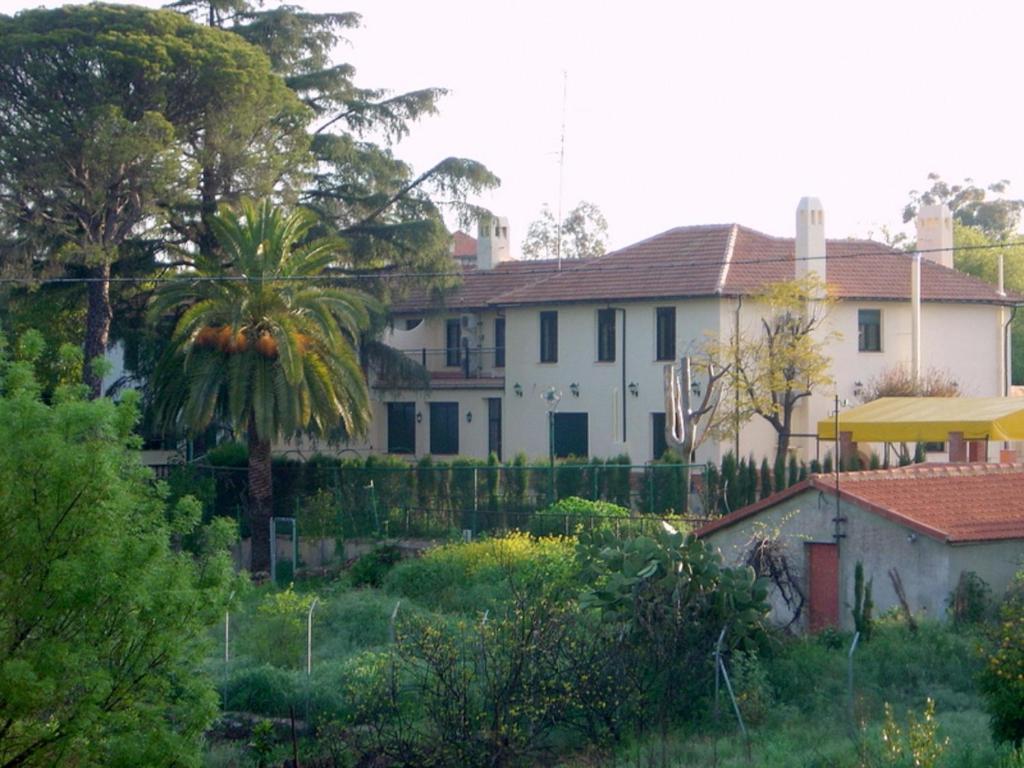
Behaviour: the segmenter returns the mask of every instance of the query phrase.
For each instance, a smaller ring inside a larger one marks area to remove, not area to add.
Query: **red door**
[[[828,627],[839,627],[839,573],[838,546],[833,543],[805,543],[807,563],[809,594],[809,609],[808,624],[810,632],[816,632]]]

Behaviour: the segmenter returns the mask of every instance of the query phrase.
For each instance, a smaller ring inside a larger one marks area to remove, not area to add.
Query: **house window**
[[[388,453],[401,454],[408,454],[415,453],[415,402],[388,402],[387,407],[387,446]]]
[[[858,313],[858,351],[876,352],[881,351],[881,335],[880,331],[881,313],[879,309],[860,309]]]
[[[459,435],[458,402],[435,402],[430,404],[430,454],[454,455],[459,453]]]
[[[656,312],[656,359],[660,361],[667,360],[674,360],[676,355],[676,312],[675,307],[657,307]]]
[[[584,412],[573,413],[567,412],[562,413],[556,412],[553,416],[553,449],[555,457],[564,458],[570,456],[587,457],[589,452],[588,433],[588,414]]]
[[[500,317],[495,319],[494,326],[494,343],[495,349],[494,366],[502,369],[505,365],[505,318]]]
[[[613,362],[616,358],[616,342],[615,309],[599,309],[597,313],[597,358],[599,362]]]
[[[461,365],[461,320],[457,318],[446,320],[446,366],[453,367],[457,367]]]
[[[500,461],[502,457],[502,432],[501,409],[502,402],[500,398],[487,398],[488,414],[488,453],[494,453]]]
[[[656,412],[651,414],[652,434],[652,460],[658,460],[663,457],[667,449],[667,443],[665,435],[666,415],[664,412]]]
[[[558,311],[542,311],[540,315],[540,363],[553,363],[558,361]]]

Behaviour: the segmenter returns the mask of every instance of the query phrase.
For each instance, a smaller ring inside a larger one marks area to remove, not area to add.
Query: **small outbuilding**
[[[865,580],[871,580],[876,615],[905,604],[914,614],[944,619],[949,600],[964,573],[973,572],[990,586],[993,596],[1001,596],[1022,564],[1024,553],[1024,464],[925,464],[894,469],[813,476],[791,487],[703,526],[696,534],[719,547],[727,564],[749,564],[776,583],[772,598],[774,620],[797,629],[815,631],[832,625],[851,630],[855,564],[861,561]]]

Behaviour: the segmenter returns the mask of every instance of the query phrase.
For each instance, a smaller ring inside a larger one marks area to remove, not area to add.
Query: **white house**
[[[520,450],[532,457],[548,456],[549,412],[553,412],[553,446],[556,454],[629,455],[636,464],[652,460],[663,448],[662,366],[696,350],[710,334],[726,340],[737,330],[755,332],[763,312],[754,297],[766,283],[789,279],[812,270],[821,274],[838,300],[828,320],[842,338],[829,346],[836,388],[802,402],[795,432],[811,433],[832,408],[834,394],[853,400],[863,385],[891,365],[946,369],[958,382],[963,395],[1005,395],[1008,385],[1008,320],[1016,298],[952,268],[952,219],[945,208],[925,209],[918,221],[918,244],[922,251],[919,312],[913,303],[914,256],[869,240],[825,240],[825,214],[817,199],[804,198],[797,209],[795,238],[770,236],[737,224],[677,227],[596,259],[568,262],[512,260],[506,219],[488,221],[479,232],[475,265],[461,236],[462,286],[440,307],[423,292],[416,292],[393,306],[393,330],[387,343],[425,364],[432,374],[429,390],[374,381],[374,426],[363,450],[417,457],[428,454],[484,457],[492,450],[508,458]],[[776,433],[757,416],[741,430],[737,443],[704,443],[697,459],[716,459],[737,446],[741,455],[771,456]],[[816,442],[806,438],[792,441],[800,458],[814,458]]]

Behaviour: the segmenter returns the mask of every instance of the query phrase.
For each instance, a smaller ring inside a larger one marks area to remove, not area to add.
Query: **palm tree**
[[[329,285],[315,278],[340,257],[341,242],[329,239],[304,242],[316,218],[302,209],[287,215],[266,200],[256,203],[244,200],[236,211],[224,208],[209,222],[218,247],[215,253],[197,255],[193,273],[160,285],[149,309],[152,321],[172,311],[181,311],[171,337],[171,347],[156,370],[154,409],[159,424],[184,427],[193,433],[203,430],[216,418],[225,418],[238,434],[245,434],[248,446],[249,507],[252,536],[252,570],[256,572],[269,570],[270,545],[269,524],[272,508],[271,444],[276,439],[306,430],[321,433],[340,427],[351,437],[364,433],[370,418],[368,388],[357,350],[359,335],[380,307],[373,298],[359,291]]]

